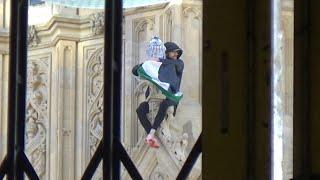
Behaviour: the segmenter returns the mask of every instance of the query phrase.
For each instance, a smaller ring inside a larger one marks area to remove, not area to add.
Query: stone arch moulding
[[[150,31],[152,31],[154,27],[155,24],[154,17],[146,17],[141,19],[140,19],[136,21],[134,29],[136,33],[137,33],[144,30],[144,25],[147,24],[149,28]]]
[[[188,17],[190,12],[194,13],[194,18],[201,20],[201,14],[202,16],[200,9],[200,8],[195,7],[185,6],[183,9],[183,15],[186,17]]]
[[[185,51],[184,58],[192,58],[193,60],[191,61],[187,59],[186,61],[185,68],[186,71],[191,70],[191,69],[196,70],[196,76],[192,76],[198,81],[196,81],[197,93],[189,91],[191,87],[187,88],[186,86],[185,80],[182,84],[186,91],[192,94],[192,99],[194,100],[196,99],[200,105],[202,101],[201,99],[202,77],[202,24],[202,20],[201,11],[200,7],[196,5],[192,6],[188,4],[189,5],[183,5],[182,13],[183,15],[183,23],[185,27],[183,31],[183,40],[182,47]],[[185,73],[184,78],[190,78]],[[189,42],[194,42],[191,46]],[[192,66],[192,68],[189,67]]]

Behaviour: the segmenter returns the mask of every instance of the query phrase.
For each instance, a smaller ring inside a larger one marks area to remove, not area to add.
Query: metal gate
[[[143,179],[133,162],[124,148],[120,140],[120,108],[121,73],[122,20],[122,0],[105,0],[105,15],[106,29],[105,27],[104,56],[105,60],[104,67],[105,71],[104,76],[104,84],[109,84],[104,89],[104,106],[103,119],[104,123],[103,132],[103,137],[97,149],[89,163],[82,177],[82,180],[91,179],[101,160],[103,163],[103,179],[120,179],[120,163],[121,161],[133,180],[138,180]],[[0,165],[0,179],[7,175],[8,180],[17,179],[19,180],[24,178],[24,172],[32,180],[39,179],[33,167],[24,153],[25,118],[26,100],[27,66],[27,44],[28,10],[28,0],[11,0],[10,50],[9,75],[8,116],[7,154],[4,160]],[[186,179],[201,152],[201,133],[177,177],[179,180]]]

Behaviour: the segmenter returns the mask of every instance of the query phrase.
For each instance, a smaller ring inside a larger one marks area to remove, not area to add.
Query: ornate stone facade
[[[125,9],[123,25],[123,66],[122,113],[121,117],[122,133],[122,142],[141,173],[145,179],[174,179],[200,133],[201,129],[201,80],[202,66],[201,43],[202,33],[201,1],[186,0],[181,2],[164,3],[150,6]],[[90,159],[94,153],[102,137],[103,117],[103,63],[103,46],[104,14],[95,10],[54,7],[59,10],[49,21],[42,24],[30,26],[28,40],[28,80],[26,126],[26,153],[41,179],[80,179]],[[180,45],[184,51],[182,58],[186,64],[181,89],[184,93],[184,97],[178,107],[176,116],[173,116],[173,106],[168,109],[166,118],[161,127],[156,133],[162,145],[158,150],[150,149],[144,142],[146,133],[139,122],[135,111],[139,102],[143,101],[145,88],[150,85],[153,94],[149,100],[151,109],[149,116],[150,122],[154,119],[160,102],[164,97],[159,91],[146,81],[141,81],[134,78],[130,72],[133,66],[146,60],[145,48],[150,38],[155,35],[159,36],[165,41],[173,41]],[[0,79],[0,103],[5,105],[7,92],[8,48],[8,37],[0,33]],[[6,118],[5,113],[6,107],[0,106],[0,137],[6,139]],[[200,160],[191,172],[190,179],[199,179],[201,172]],[[0,159],[5,153],[5,143],[0,141]],[[95,174],[93,179],[101,179],[101,166]],[[126,170],[122,170],[122,179],[130,179]]]

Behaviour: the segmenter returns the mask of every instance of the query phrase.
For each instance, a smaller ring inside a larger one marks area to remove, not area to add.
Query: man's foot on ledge
[[[152,135],[150,134],[148,134],[145,140],[148,145],[153,148],[159,148],[160,146],[157,139]]]

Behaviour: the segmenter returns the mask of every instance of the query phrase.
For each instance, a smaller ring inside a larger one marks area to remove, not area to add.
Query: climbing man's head
[[[166,47],[166,57],[170,59],[179,59],[183,52],[183,51],[178,45],[173,42],[167,42],[163,45]]]

